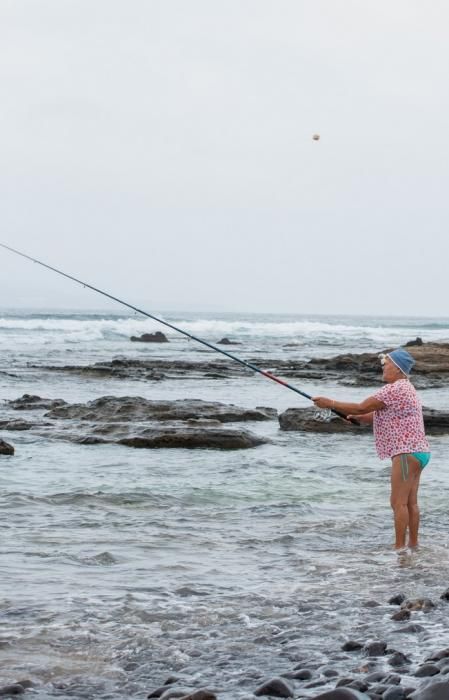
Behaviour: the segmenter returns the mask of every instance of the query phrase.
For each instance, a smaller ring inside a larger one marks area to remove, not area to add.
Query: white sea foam
[[[234,339],[278,339],[283,342],[287,340],[301,344],[326,344],[347,345],[349,350],[352,345],[371,345],[400,344],[419,335],[425,340],[444,340],[449,338],[449,328],[447,323],[398,322],[376,323],[369,319],[350,319],[343,323],[338,319],[294,318],[254,316],[250,318],[207,318],[200,316],[196,319],[171,316],[167,318],[160,318],[198,337],[216,341],[222,337]],[[169,337],[178,337],[178,333],[154,320],[138,316],[118,317],[42,315],[38,317],[22,315],[12,316],[5,315],[0,320],[0,341],[19,333],[23,341],[38,339],[42,342],[52,339],[58,342],[69,343],[116,340],[161,330]]]

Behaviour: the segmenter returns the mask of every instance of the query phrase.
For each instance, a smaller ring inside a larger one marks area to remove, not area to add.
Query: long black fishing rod
[[[153,320],[164,325],[169,328],[215,351],[224,355],[257,373],[293,391],[312,401],[312,396],[307,393],[288,383],[273,374],[222,349],[158,317],[128,303],[115,296],[45,263],[13,248],[0,242],[1,247],[15,254],[31,261],[60,275],[96,292]],[[346,419],[346,415],[335,409],[330,410],[340,417]],[[351,422],[358,424],[357,420],[351,418]]]

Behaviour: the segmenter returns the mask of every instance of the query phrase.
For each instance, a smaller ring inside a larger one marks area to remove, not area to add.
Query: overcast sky
[[[443,0],[51,0],[0,0],[0,67],[1,229],[0,240],[135,303],[145,303],[150,311],[189,310],[430,315],[449,315],[448,289],[449,61],[449,5]],[[108,307],[102,299],[1,249],[0,306]]]

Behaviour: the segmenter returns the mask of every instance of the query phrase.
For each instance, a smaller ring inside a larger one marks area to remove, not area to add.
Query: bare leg
[[[405,547],[407,530],[409,530],[409,540],[412,546],[416,546],[417,542],[419,519],[419,512],[417,504],[417,492],[419,484],[420,466],[418,460],[408,455],[398,455],[392,458],[391,487],[391,504],[394,514],[395,538],[395,548],[400,549]]]
[[[418,534],[420,518],[420,514],[417,497],[422,469],[418,460],[410,455],[408,457],[412,480],[412,484],[407,505],[409,513],[409,532],[408,547],[415,548],[418,544]],[[417,464],[413,468],[413,463]]]

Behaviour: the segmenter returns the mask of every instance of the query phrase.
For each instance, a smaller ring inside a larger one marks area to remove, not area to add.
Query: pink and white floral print
[[[429,446],[425,433],[421,402],[414,387],[408,379],[401,379],[391,383],[387,384],[374,394],[374,397],[385,404],[385,408],[374,412],[373,426],[376,448],[378,455],[382,459],[405,453],[416,452],[429,452]]]

